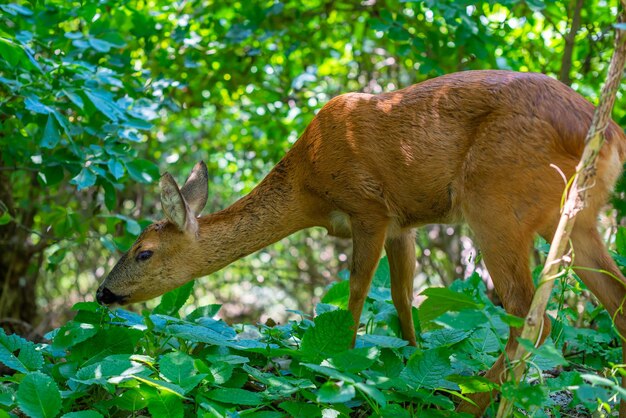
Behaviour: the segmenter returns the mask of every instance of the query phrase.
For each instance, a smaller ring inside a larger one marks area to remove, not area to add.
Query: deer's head
[[[120,259],[100,286],[95,297],[100,304],[123,304],[147,300],[180,286],[194,278],[197,273],[194,262],[194,255],[198,250],[198,216],[206,204],[208,195],[207,187],[208,175],[206,165],[201,161],[193,169],[184,186],[180,189],[171,175],[167,172],[160,178],[161,202],[166,219],[154,223],[146,228],[129,250]]]

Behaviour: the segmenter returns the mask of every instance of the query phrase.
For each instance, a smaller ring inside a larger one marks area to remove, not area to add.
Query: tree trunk
[[[569,86],[572,82],[570,75],[572,64],[573,49],[574,49],[576,35],[581,25],[581,11],[583,4],[583,0],[572,0],[571,4],[573,7],[572,23],[569,31],[565,38],[565,45],[562,58],[561,69],[559,77],[560,81]]]
[[[43,251],[43,246],[33,246],[29,239],[29,227],[32,226],[33,217],[32,213],[17,214],[15,209],[10,179],[0,170],[0,209],[5,210],[12,216],[13,220],[5,225],[0,226],[0,326],[11,332],[16,332],[22,334],[28,334],[32,324],[37,322],[38,311],[36,301],[35,289],[40,262],[33,264],[34,256]],[[18,215],[24,215],[27,219],[20,219]],[[40,261],[43,257],[37,257]]]

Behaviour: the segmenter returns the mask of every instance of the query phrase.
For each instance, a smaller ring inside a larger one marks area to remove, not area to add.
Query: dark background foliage
[[[335,95],[350,91],[380,92],[393,90],[442,74],[462,70],[495,68],[542,72],[560,79],[594,102],[599,92],[611,51],[617,2],[600,0],[456,1],[266,1],[149,1],[133,0],[71,1],[52,0],[0,4],[0,320],[4,326],[36,335],[65,320],[68,306],[77,301],[92,300],[97,284],[146,224],[161,217],[156,179],[167,170],[181,182],[197,160],[207,161],[210,173],[208,212],[221,209],[252,189],[293,143],[320,107]],[[349,243],[327,238],[324,231],[314,229],[298,233],[199,282],[192,304],[222,302],[224,316],[233,321],[284,317],[285,308],[311,310],[325,288],[347,266]],[[420,231],[418,286],[446,284],[479,268],[470,232],[461,226],[435,226]],[[615,199],[619,223],[626,209],[622,199],[626,184],[622,181]],[[619,96],[613,118],[624,125],[626,116],[623,96]],[[605,222],[609,241],[613,230],[612,211]]]

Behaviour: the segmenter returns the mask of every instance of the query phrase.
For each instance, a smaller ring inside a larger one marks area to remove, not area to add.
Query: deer
[[[284,157],[250,193],[221,211],[201,216],[208,194],[208,172],[204,162],[197,163],[181,189],[169,172],[160,177],[160,199],[165,218],[148,226],[113,268],[97,290],[97,302],[107,305],[132,303],[151,299],[194,279],[212,273],[299,230],[320,225],[332,236],[351,238],[353,246],[350,271],[348,308],[354,319],[353,334],[356,339],[364,302],[383,250],[387,253],[391,278],[391,296],[400,321],[402,336],[412,347],[417,343],[412,318],[413,283],[416,266],[415,228],[428,224],[469,224],[505,311],[523,318],[529,310],[534,291],[530,267],[530,256],[536,234],[551,242],[558,222],[567,178],[574,176],[595,107],[572,89],[547,75],[497,70],[456,72],[428,80],[400,90],[380,94],[350,93],[337,96],[322,107]],[[606,249],[597,227],[597,218],[621,172],[626,156],[626,134],[612,120],[598,159],[596,184],[589,192],[587,205],[579,214],[570,238],[576,273],[612,316],[618,333],[626,336],[626,317],[621,308],[626,296],[626,280]],[[508,358],[514,354],[521,329],[512,327],[504,351],[485,375],[499,384]],[[493,399],[494,393],[479,393],[459,405],[457,409],[480,417]],[[550,334],[550,318],[545,316],[539,344]],[[626,417],[623,402],[619,416]]]

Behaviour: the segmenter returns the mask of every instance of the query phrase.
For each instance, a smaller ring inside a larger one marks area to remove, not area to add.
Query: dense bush
[[[193,282],[165,295],[156,309],[139,314],[120,309],[111,311],[94,303],[77,303],[75,318],[46,336],[50,343],[34,344],[15,335],[0,334],[0,361],[15,372],[0,387],[0,417],[18,409],[31,417],[84,417],[144,415],[176,417],[190,416],[233,417],[322,417],[374,416],[391,417],[462,417],[454,411],[455,403],[472,393],[498,388],[478,374],[488,369],[505,345],[509,325],[519,325],[523,320],[509,315],[486,298],[484,283],[476,273],[466,281],[457,281],[449,288],[431,288],[424,292],[426,298],[417,311],[418,347],[410,347],[398,336],[399,322],[390,299],[388,263],[383,259],[377,273],[362,317],[366,332],[358,337],[355,349],[350,350],[352,317],[346,308],[348,295],[348,281],[338,281],[326,293],[314,319],[298,311],[300,318],[281,325],[230,325],[214,318],[220,305],[202,306],[182,316],[178,313],[191,292]],[[557,284],[552,305],[553,335],[537,350],[526,340],[534,355],[526,378],[518,387],[508,382],[500,388],[504,396],[514,399],[518,408],[536,417],[584,415],[596,411],[609,413],[625,392],[619,386],[616,366],[621,360],[621,349],[607,312],[588,303],[579,311],[563,305],[569,293],[584,291],[575,277],[565,277]],[[581,323],[592,327],[579,328]]]

